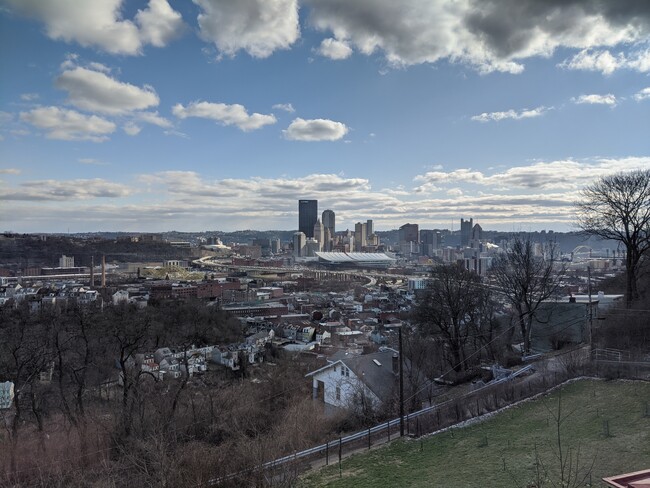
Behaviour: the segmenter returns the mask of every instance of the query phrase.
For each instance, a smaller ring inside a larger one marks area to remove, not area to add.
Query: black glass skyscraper
[[[318,204],[317,200],[299,200],[299,231],[304,233],[309,238],[314,238],[314,227],[318,219]]]

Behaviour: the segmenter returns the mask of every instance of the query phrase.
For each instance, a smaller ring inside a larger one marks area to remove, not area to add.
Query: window
[[[341,394],[340,396],[341,392],[341,391],[339,386],[336,386],[336,400],[340,400]]]
[[[345,368],[346,370],[345,366],[342,366],[341,369],[341,376],[344,376],[345,374]]]

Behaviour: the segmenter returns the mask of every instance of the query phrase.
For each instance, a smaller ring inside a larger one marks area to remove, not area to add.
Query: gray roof
[[[384,253],[371,253],[351,252],[347,253],[343,252],[315,252],[317,257],[325,261],[337,263],[378,263],[376,262],[387,263],[394,262],[396,259]]]
[[[356,376],[364,382],[369,389],[383,401],[387,400],[392,394],[397,384],[398,376],[393,371],[392,365],[393,351],[386,351],[357,356],[350,356],[340,359],[344,364],[354,372]]]

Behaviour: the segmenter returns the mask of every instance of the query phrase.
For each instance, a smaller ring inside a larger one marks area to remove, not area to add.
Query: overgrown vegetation
[[[327,421],[313,404],[304,374],[313,366],[307,361],[283,357],[279,351],[268,350],[266,364],[246,368],[246,377],[225,369],[175,380],[156,381],[153,376],[133,366],[134,354],[174,345],[181,350],[192,345],[223,344],[243,338],[238,323],[216,308],[200,303],[165,302],[142,310],[126,306],[95,308],[44,308],[33,314],[25,303],[17,308],[0,308],[0,376],[16,383],[15,410],[5,411],[0,439],[0,486],[108,486],[101,481],[110,480],[109,486],[196,486],[216,476],[244,469],[319,441],[325,432],[337,429],[337,418]]]

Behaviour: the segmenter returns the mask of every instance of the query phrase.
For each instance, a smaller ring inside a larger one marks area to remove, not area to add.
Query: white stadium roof
[[[315,252],[316,256],[322,260],[333,263],[356,263],[360,264],[369,263],[389,263],[395,261],[396,259],[384,253],[366,253],[354,252],[350,253],[338,252]]]

